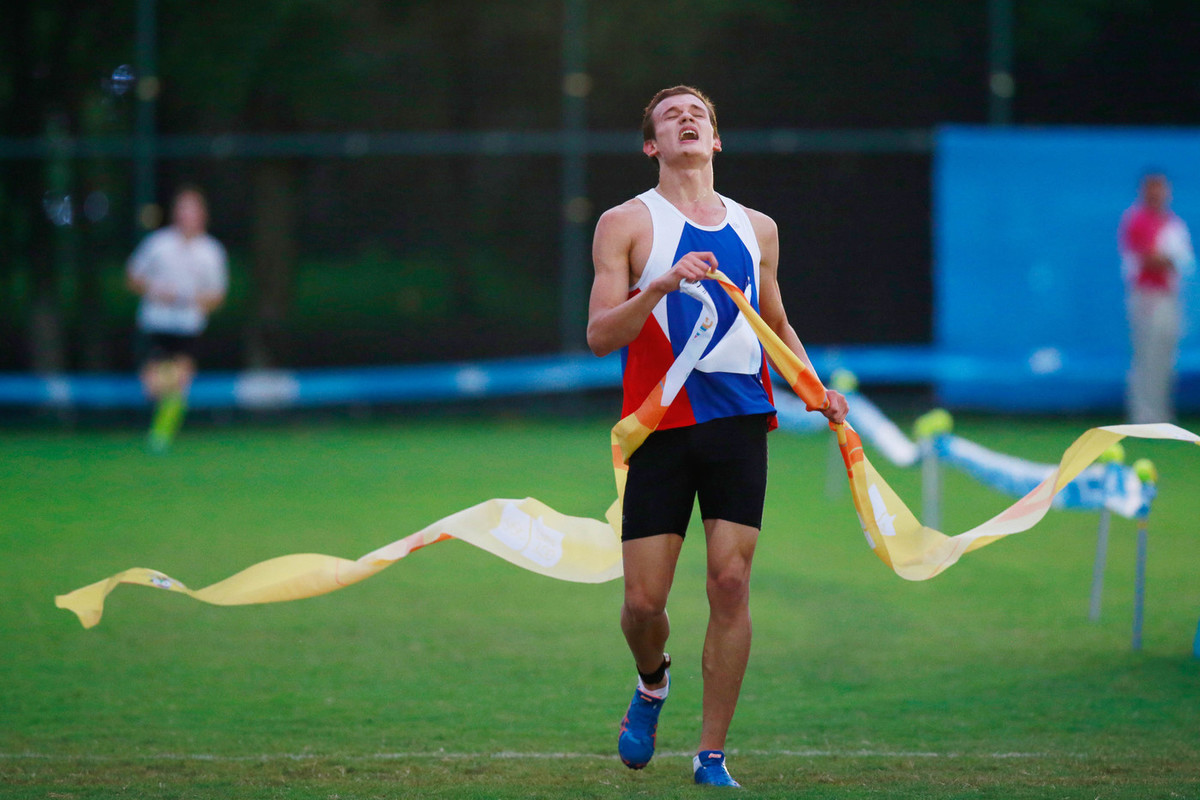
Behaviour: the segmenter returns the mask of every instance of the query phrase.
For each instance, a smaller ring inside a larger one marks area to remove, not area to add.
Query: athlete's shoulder
[[[741,206],[750,221],[755,228],[771,228],[773,229],[777,227],[775,221],[769,216],[762,212],[744,205]]]
[[[778,240],[778,227],[776,223],[771,217],[764,213],[748,207],[742,206],[751,225],[759,241],[764,243]]]
[[[139,256],[148,256],[157,254],[172,247],[174,240],[171,227],[167,226],[152,231],[145,235],[139,244],[137,249]]]
[[[201,240],[205,247],[209,249],[214,255],[222,259],[226,258],[226,250],[223,244],[215,237],[208,233],[203,233]]]
[[[177,238],[175,229],[171,226],[164,226],[148,233],[142,241],[156,245],[162,245],[170,243]]]
[[[640,197],[634,197],[610,208],[601,215],[601,219],[607,218],[615,224],[635,224],[640,221],[650,221],[650,212],[648,206]]]
[[[644,231],[650,229],[652,225],[651,215],[649,209],[641,199],[635,197],[605,211],[600,217],[597,223],[596,236],[609,236],[633,238]]]

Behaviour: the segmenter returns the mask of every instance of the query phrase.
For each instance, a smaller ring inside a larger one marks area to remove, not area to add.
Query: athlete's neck
[[[659,181],[656,191],[687,216],[698,221],[707,222],[706,217],[718,216],[717,223],[724,215],[724,205],[715,191],[712,167],[710,162],[702,168],[691,170],[660,170]]]

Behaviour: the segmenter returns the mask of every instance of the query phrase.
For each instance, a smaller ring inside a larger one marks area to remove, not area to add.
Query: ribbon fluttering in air
[[[614,427],[612,435],[613,459],[618,496],[606,514],[608,522],[562,514],[532,498],[521,500],[492,499],[435,522],[423,529],[354,560],[319,554],[288,555],[258,563],[222,581],[195,591],[157,569],[133,568],[56,598],[56,606],[74,612],[86,629],[100,623],[105,599],[119,584],[139,585],[181,593],[213,605],[239,605],[287,601],[322,595],[366,579],[422,547],[455,538],[481,548],[525,569],[562,580],[592,583],[609,581],[621,576],[620,513],[628,457],[657,426],[713,336],[718,316],[711,298],[700,284],[686,284],[680,289],[700,301],[704,309],[694,326],[691,340],[641,407]]]
[[[1200,444],[1200,436],[1171,424],[1120,425],[1089,429],[1066,450],[1058,466],[1044,480],[1013,505],[979,526],[952,537],[922,525],[866,458],[859,436],[849,424],[834,426],[850,482],[851,496],[866,539],[877,556],[901,577],[912,581],[932,578],[957,562],[962,555],[1004,537],[1030,529],[1048,513],[1055,495],[1113,444],[1126,437],[1176,440]],[[780,373],[809,408],[818,408],[824,401],[824,389],[817,378],[758,316],[738,288],[718,273],[717,279],[748,319]]]
[[[318,554],[294,554],[263,561],[217,583],[198,590],[191,590],[179,581],[156,570],[135,567],[56,598],[56,606],[74,611],[85,628],[99,623],[105,597],[120,584],[134,584],[182,593],[207,603],[227,606],[286,601],[318,596],[364,580],[419,549],[449,539],[461,539],[528,570],[563,580],[588,583],[606,582],[622,575],[619,541],[610,525],[597,520],[563,515],[531,497],[520,500],[492,499],[460,511],[423,529],[353,560]]]
[[[656,427],[711,340],[717,321],[716,309],[702,284],[685,282],[680,289],[703,305],[688,344],[641,406],[612,429],[611,442],[618,497],[606,514],[607,522],[561,514],[534,499],[484,501],[354,560],[319,554],[287,555],[259,563],[219,582],[195,591],[162,572],[141,568],[130,569],[56,598],[56,606],[75,612],[85,628],[99,624],[106,596],[122,582],[182,593],[215,606],[289,601],[328,593],[368,578],[420,548],[449,539],[463,540],[528,570],[557,579],[580,582],[604,582],[621,576],[620,511],[628,458]],[[1033,526],[1049,511],[1053,497],[1107,448],[1126,436],[1200,443],[1200,437],[1173,424],[1121,425],[1090,429],[1072,444],[1053,473],[1011,507],[967,532],[952,537],[922,525],[866,459],[859,436],[848,423],[834,426],[850,483],[852,499],[868,544],[879,558],[905,580],[926,580],[952,566],[963,554]],[[787,347],[755,310],[740,289],[718,270],[709,276],[730,296],[757,335],[776,369],[811,411],[826,403],[825,387],[811,369]]]

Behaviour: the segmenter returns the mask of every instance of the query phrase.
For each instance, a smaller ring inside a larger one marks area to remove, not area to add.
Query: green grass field
[[[659,728],[659,756],[642,772],[627,771],[615,757],[616,729],[632,688],[633,670],[616,622],[622,586],[565,584],[534,575],[457,541],[425,549],[364,583],[321,598],[270,606],[215,608],[171,594],[124,586],[110,597],[102,624],[88,632],[52,598],[130,566],[154,566],[197,589],[267,557],[316,551],[354,558],[483,498],[534,496],[565,512],[600,517],[612,498],[606,421],[413,418],[388,422],[186,429],[175,451],[163,459],[144,454],[140,431],[0,432],[0,796],[7,798],[136,798],[693,797],[689,766],[700,724],[699,654],[705,623],[702,546],[689,538],[672,597],[674,687]],[[1144,648],[1130,651],[1134,524],[1114,519],[1102,621],[1086,619],[1097,515],[1057,511],[1032,531],[985,548],[929,583],[905,583],[870,554],[847,496],[826,496],[827,435],[772,435],[771,487],[753,583],[755,646],[730,742],[729,768],[754,798],[1200,798],[1200,662],[1190,654],[1200,606],[1200,450],[1181,444],[1127,442],[1130,457],[1155,458],[1163,477],[1151,524]],[[1052,462],[1084,428],[1112,420],[977,419],[960,420],[958,432],[986,446],[1035,460]],[[1013,500],[949,472],[942,527],[953,534],[992,516]],[[919,474],[873,460],[915,510],[921,505]]]

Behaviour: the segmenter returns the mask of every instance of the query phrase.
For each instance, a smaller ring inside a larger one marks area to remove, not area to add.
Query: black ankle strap
[[[664,679],[668,668],[670,667],[671,661],[669,654],[664,654],[662,664],[654,671],[650,673],[642,673],[639,669],[638,673],[641,679],[644,684],[654,684],[661,683]]]

